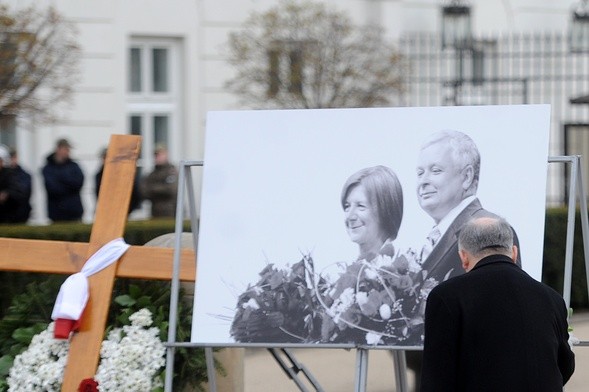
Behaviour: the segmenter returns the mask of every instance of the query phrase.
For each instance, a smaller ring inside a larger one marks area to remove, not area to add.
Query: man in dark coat
[[[171,218],[175,217],[177,200],[178,176],[178,169],[168,161],[168,150],[162,145],[156,147],[155,152],[155,169],[145,177],[142,182],[141,193],[143,197],[151,202],[151,216],[154,218]]]
[[[83,206],[81,200],[80,191],[83,185],[84,179],[84,175],[79,165],[70,158],[70,153],[71,145],[67,139],[61,139],[57,142],[55,151],[48,156],[46,160],[46,165],[43,167],[42,172],[47,193],[47,205],[49,218],[53,221],[77,221],[81,220],[83,213]]]
[[[13,170],[10,166],[10,154],[8,149],[5,145],[0,145],[0,223],[17,223],[17,218],[15,214],[18,208],[19,204],[25,200],[25,192],[19,184]]]
[[[532,392],[560,392],[575,370],[574,355],[569,345],[567,311],[564,300],[556,291],[532,278],[515,264],[518,249],[513,244],[513,232],[510,225],[502,218],[475,218],[462,227],[459,237],[459,253],[463,268],[467,273],[439,284],[429,294],[426,308],[424,353],[421,386],[421,392],[503,391]]]
[[[133,211],[137,209],[141,208],[142,201],[142,197],[140,191],[140,177],[138,171],[135,176],[132,191],[128,212],[129,214]],[[95,195],[97,199],[98,199],[105,163],[107,148],[103,148],[100,153],[101,165],[98,170],[95,174]]]
[[[431,134],[423,143],[419,153],[417,167],[417,198],[421,208],[431,217],[435,225],[427,240],[422,253],[422,267],[427,273],[427,278],[434,278],[438,283],[464,273],[458,253],[458,235],[464,224],[473,218],[498,216],[484,208],[476,195],[478,189],[481,160],[478,148],[472,139],[465,133],[453,130],[443,130]],[[406,351],[407,365],[416,373],[416,388],[418,391],[422,356],[420,351]],[[515,245],[519,247],[518,239],[514,232]],[[521,259],[518,252],[517,261],[521,266]]]
[[[18,160],[18,153],[15,148],[10,148],[10,166],[13,171],[16,180],[23,193],[23,197],[19,201],[14,212],[14,223],[25,223],[28,221],[32,208],[30,202],[32,191],[32,175],[22,168]]]

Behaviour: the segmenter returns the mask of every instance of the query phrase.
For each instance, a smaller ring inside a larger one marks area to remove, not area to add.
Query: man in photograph
[[[421,254],[422,268],[427,271],[427,278],[433,278],[439,282],[464,274],[458,252],[458,236],[462,228],[469,220],[480,217],[495,217],[498,216],[484,209],[476,195],[478,189],[481,157],[477,146],[469,136],[461,132],[453,130],[443,130],[434,133],[425,140],[420,149],[417,166],[417,196],[420,207],[433,219],[434,225],[424,244]],[[422,361],[422,354],[419,350],[406,352],[407,366],[415,372],[417,390],[419,390],[420,373]],[[517,264],[521,266],[521,258],[518,252]],[[514,232],[515,244],[520,247]]]
[[[428,274],[439,282],[464,273],[458,254],[458,234],[465,223],[474,218],[483,217],[496,217],[496,215],[484,209],[476,195],[479,182],[480,164],[481,159],[477,146],[469,136],[461,132],[452,130],[443,130],[433,134],[423,143],[419,154],[417,168],[417,195],[420,206],[433,220],[435,224],[427,238],[422,253],[422,267]],[[522,263],[518,254],[518,265]],[[520,246],[515,236],[516,246]]]

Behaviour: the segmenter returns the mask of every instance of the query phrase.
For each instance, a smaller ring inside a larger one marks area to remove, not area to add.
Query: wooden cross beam
[[[0,238],[0,270],[45,273],[72,274],[80,271],[83,265],[89,257],[109,241],[123,236],[140,146],[140,137],[132,135],[112,135],[106,156],[100,192],[97,203],[95,219],[89,243],[29,240]],[[89,278],[90,298],[82,317],[80,329],[72,338],[61,391],[76,391],[82,379],[94,377],[99,362],[100,348],[104,333],[115,277],[170,280],[172,276],[173,249],[132,246],[118,261]],[[196,276],[196,259],[194,251],[190,249],[182,249],[181,254],[180,280],[194,281]]]

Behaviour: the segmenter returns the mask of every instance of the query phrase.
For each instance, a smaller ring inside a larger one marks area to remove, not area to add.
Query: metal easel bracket
[[[394,360],[395,377],[396,387],[396,391],[401,392],[408,392],[408,387],[407,368],[405,350],[392,350],[390,352]]]
[[[587,283],[589,288],[589,270],[588,266],[589,254],[589,220],[585,186],[584,181],[580,155],[574,155],[570,156],[548,156],[548,163],[567,163],[571,164],[571,168],[569,180],[569,193],[566,244],[563,295],[567,308],[570,308],[572,281],[573,253],[576,207],[576,197],[579,197],[581,224],[586,275]],[[580,341],[575,346],[589,346],[589,341]]]
[[[299,372],[303,375],[314,390],[320,392],[324,392],[318,382],[303,364],[298,361],[295,357],[288,349],[284,348],[276,349],[278,348],[268,348],[268,350],[285,373],[297,386],[300,391],[306,392],[310,391],[299,376]]]

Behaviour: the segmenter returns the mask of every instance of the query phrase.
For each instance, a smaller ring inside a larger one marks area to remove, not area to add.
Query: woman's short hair
[[[390,168],[380,165],[362,169],[350,176],[344,184],[341,195],[341,202],[342,208],[345,208],[346,200],[352,189],[361,184],[365,187],[368,198],[371,204],[375,206],[379,219],[381,230],[385,233],[387,238],[394,239],[397,237],[403,215],[403,193],[401,184],[397,176]]]

